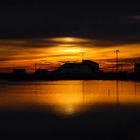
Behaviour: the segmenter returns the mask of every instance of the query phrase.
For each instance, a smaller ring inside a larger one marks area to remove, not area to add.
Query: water
[[[84,81],[39,81],[31,82],[23,81],[17,82],[11,81],[0,81],[0,135],[5,139],[13,138],[16,139],[51,139],[79,139],[110,140],[116,140],[120,139],[131,140],[140,140],[140,82],[128,81],[112,81],[94,80]]]
[[[92,111],[98,107],[107,105],[122,106],[128,105],[131,106],[140,106],[140,82],[128,81],[109,81],[97,80],[81,81],[83,80],[74,81],[70,80],[66,81],[44,81],[32,82],[26,81],[20,82],[0,81],[0,111],[24,111],[28,110],[29,111],[37,111],[50,112],[54,114],[59,115],[58,114],[66,116],[74,115]]]

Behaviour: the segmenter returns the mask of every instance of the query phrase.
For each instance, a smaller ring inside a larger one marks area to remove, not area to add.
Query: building
[[[34,73],[34,76],[37,78],[46,78],[47,75],[48,77],[48,70],[44,69],[39,69],[41,68],[37,69]]]
[[[140,73],[140,63],[135,63],[134,68],[134,72],[136,73]]]
[[[99,72],[99,64],[95,62],[88,60],[83,60],[82,63],[66,63],[57,69],[55,73],[60,76],[65,77],[81,78],[88,77],[95,75]]]
[[[24,69],[13,69],[13,75],[18,76],[22,76],[26,75],[26,70]]]
[[[27,78],[27,74],[25,69],[13,69],[12,77],[15,79],[26,79]]]
[[[84,60],[82,61],[82,65],[83,71],[87,72],[86,71],[88,72],[89,71],[89,72],[94,73],[98,73],[99,71],[99,64],[90,60]],[[88,71],[87,71],[87,70],[88,70]]]

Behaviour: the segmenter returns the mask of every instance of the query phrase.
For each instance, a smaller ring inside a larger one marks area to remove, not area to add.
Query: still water
[[[34,111],[47,111],[51,112],[55,114],[66,115],[73,115],[86,112],[94,109],[99,106],[104,105],[114,105],[118,106],[123,105],[140,105],[140,82],[128,81],[114,81],[92,80],[86,81],[80,80],[74,81],[70,80],[64,81],[44,81],[28,82],[30,81],[20,82],[0,81],[0,111],[6,110],[17,111],[31,110]]]

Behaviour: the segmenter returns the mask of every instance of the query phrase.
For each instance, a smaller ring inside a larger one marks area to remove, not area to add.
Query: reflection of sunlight
[[[72,106],[67,106],[66,111],[66,113],[71,114],[73,114],[74,110],[74,107]]]
[[[41,111],[46,111],[47,109],[55,114],[58,114],[67,116],[71,116],[82,113],[88,110],[93,109],[101,105],[116,105],[117,103],[116,85],[116,81],[106,81],[94,80],[88,81],[88,80],[84,82],[84,95],[83,92],[83,81],[73,81],[71,80],[67,81],[64,80],[60,81],[37,82],[34,83],[32,82],[22,82],[17,84],[16,82],[5,86],[9,88],[6,88],[0,87],[1,94],[0,95],[0,109],[17,110],[33,109]],[[137,83],[137,87],[134,86],[136,86],[133,81],[128,82],[124,81],[119,81],[119,87],[118,100],[120,105],[140,105],[140,83]],[[108,90],[110,91],[108,94]]]
[[[47,100],[44,99],[46,98],[41,99],[42,101],[47,103],[49,105],[53,106],[54,111],[60,113],[67,115],[72,115],[82,110],[83,101],[82,94],[72,93],[61,93],[59,94],[51,94],[47,96]]]
[[[60,114],[60,113],[66,115],[73,115],[77,113],[77,111],[78,111],[80,110],[76,110],[79,108],[74,105],[62,105],[60,106],[58,108],[58,106],[54,108],[53,108],[55,112],[56,114],[56,112]]]

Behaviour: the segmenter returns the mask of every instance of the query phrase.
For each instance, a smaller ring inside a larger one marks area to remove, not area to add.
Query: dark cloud
[[[109,47],[121,45],[132,44],[139,44],[140,42],[140,36],[139,35],[137,36],[129,35],[131,36],[128,35],[124,36],[121,35],[119,36],[114,37],[116,36],[109,36],[105,37],[107,36],[97,38],[97,39],[93,41],[93,44],[96,46],[105,47]]]
[[[0,38],[11,39],[22,39],[42,38],[60,36],[73,36],[80,37],[99,38],[103,39],[107,37],[111,40],[112,36],[117,39],[120,40],[119,36],[129,36],[130,39],[132,36],[139,35],[140,31],[139,22],[138,20],[134,20],[135,16],[137,16],[139,12],[139,8],[135,3],[130,4],[129,2],[126,3],[122,1],[104,1],[106,2],[101,1],[97,2],[98,1],[92,2],[78,2],[66,1],[68,2],[61,1],[55,2],[57,1],[43,3],[38,1],[31,4],[29,3],[23,2],[23,4],[4,4],[0,6]],[[132,16],[133,18],[129,18]]]
[[[140,26],[139,16],[140,14],[139,9],[139,5],[133,2],[131,3],[118,0],[119,1],[99,1],[101,0],[92,2],[86,1],[81,2],[77,1],[76,2],[70,1],[54,1],[50,2],[32,1],[31,3],[26,1],[20,1],[20,3],[17,1],[7,4],[6,2],[0,5],[0,45],[5,47],[9,47],[9,52],[5,52],[5,54],[12,56],[20,52],[13,49],[15,47],[15,49],[25,48],[26,49],[34,48],[53,47],[59,45],[63,45],[64,43],[48,41],[49,38],[54,37],[61,37],[67,36],[78,37],[82,37],[89,38],[89,42],[71,43],[71,45],[87,45],[87,47],[95,46],[102,47],[111,47],[117,45],[122,45],[129,44],[140,43]],[[22,54],[27,51],[22,50]],[[14,47],[12,49],[8,46]]]
[[[134,64],[136,62],[140,62],[140,57],[138,56],[134,58],[120,58],[119,60],[119,64],[122,65]],[[115,58],[113,59],[106,59],[105,63],[106,62],[107,64],[107,62],[111,63],[113,63],[111,62],[116,63],[116,59]],[[100,61],[102,61],[101,59]]]
[[[0,62],[6,62],[16,60],[20,61],[21,60],[27,60],[40,59],[41,60],[45,58],[42,56],[30,56],[24,57],[26,56],[20,57],[15,57],[17,55],[14,55],[14,58],[12,55],[6,57],[0,58]]]

